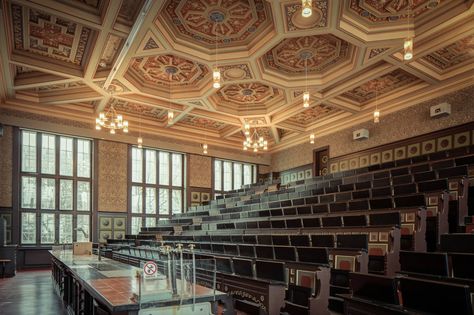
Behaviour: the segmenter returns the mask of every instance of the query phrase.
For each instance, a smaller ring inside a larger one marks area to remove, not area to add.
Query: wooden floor
[[[53,288],[50,270],[42,270],[40,271],[30,271],[18,272],[16,276],[11,278],[0,279],[0,314],[5,315],[38,315],[36,314],[47,315],[66,314],[66,313],[61,301],[56,294]]]

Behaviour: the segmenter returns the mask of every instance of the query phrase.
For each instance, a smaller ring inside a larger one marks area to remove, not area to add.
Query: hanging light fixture
[[[310,135],[310,144],[314,144],[315,142],[315,135],[316,134],[312,133]]]
[[[305,17],[310,17],[312,14],[312,0],[302,0],[302,16]]]
[[[409,33],[410,23],[410,6],[408,7],[407,24],[407,36],[404,41],[404,57],[403,55],[404,60],[411,60],[413,57],[413,35],[412,37]]]
[[[375,110],[373,114],[374,123],[379,123],[380,121],[380,111],[378,109],[378,97],[377,99],[378,93],[378,84],[375,84]]]
[[[304,56],[305,60],[305,91],[303,94],[303,106],[304,108],[308,108],[309,107],[310,95],[308,90],[307,77],[307,61],[308,57],[306,56]]]
[[[207,143],[204,143],[202,144],[203,154],[207,155],[208,153],[207,148],[208,150],[208,147]]]
[[[137,146],[138,148],[142,148],[143,146],[143,139],[140,135],[137,139]]]
[[[117,129],[121,130],[125,133],[128,133],[128,125],[129,127],[128,121],[123,119],[123,116],[117,113],[114,107],[114,104],[112,103],[109,109],[105,112],[101,112],[96,120],[96,130],[100,130],[103,128],[109,129],[111,134],[115,134]]]
[[[168,112],[167,116],[168,118],[168,124],[172,124],[174,117],[174,113],[172,109],[169,109]]]
[[[249,149],[253,149],[253,152],[258,152],[259,149],[268,150],[268,142],[261,134],[260,136],[256,127],[253,131],[254,132],[250,133],[250,126],[246,130],[247,122],[245,126],[244,126],[246,138],[243,142],[243,150],[245,151]],[[248,135],[247,133],[248,130]]]
[[[213,68],[213,86],[216,90],[217,89],[221,87],[221,75],[220,70],[218,67],[218,37],[217,28],[218,24],[216,19],[215,24],[215,64]]]

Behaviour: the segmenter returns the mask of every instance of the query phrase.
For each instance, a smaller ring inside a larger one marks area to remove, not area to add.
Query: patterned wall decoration
[[[106,214],[100,214],[98,218],[98,238],[100,243],[106,243],[108,239],[124,239],[126,234],[127,216],[121,216]]]
[[[389,47],[385,47],[383,48],[374,48],[370,49],[370,50],[369,54],[368,59],[371,59],[383,53],[389,49],[390,49]]]
[[[20,6],[16,4],[11,4],[14,41],[14,49],[28,52],[37,55],[44,56],[76,65],[83,65],[85,55],[94,33],[90,28],[81,25],[77,23],[32,9]]]
[[[212,161],[211,157],[207,156],[198,155],[190,154],[189,157],[189,186],[195,187],[210,188],[212,187],[211,177],[212,171]]]
[[[278,133],[280,138],[283,138],[291,134],[292,132],[290,130],[284,129],[279,129],[278,127]]]
[[[299,124],[306,125],[311,123],[318,119],[319,119],[331,113],[333,113],[337,111],[338,110],[336,110],[330,106],[323,104],[321,104],[307,109],[297,114],[289,119],[288,121]]]
[[[108,141],[98,140],[98,211],[119,212],[127,212],[127,207],[127,168],[128,153],[127,144]]]
[[[187,116],[183,118],[179,121],[178,125],[184,125],[194,127],[206,129],[216,130],[216,131],[220,130],[226,126],[226,124],[220,121],[217,121],[206,118],[196,116],[192,115],[185,115]]]
[[[390,143],[426,134],[454,126],[474,121],[474,107],[472,101],[474,93],[474,85],[467,88],[445,95],[387,115],[381,115],[381,124],[375,125],[370,120],[335,133],[316,138],[315,144],[304,143],[285,150],[277,152],[272,155],[272,172],[280,172],[313,162],[313,149],[330,145],[330,159]],[[446,101],[452,105],[452,115],[437,119],[430,119],[429,114],[429,107]],[[362,141],[352,141],[352,131],[365,127],[370,133],[370,139]],[[419,155],[422,150],[422,144],[416,143],[406,146],[407,157]],[[370,157],[360,157],[359,162],[360,167],[370,165]],[[436,142],[431,147],[426,145],[425,149],[436,150]],[[455,137],[462,139],[462,135],[453,135],[453,147]],[[399,128],[402,124],[407,128]],[[381,161],[381,155],[377,159]]]
[[[39,92],[46,92],[59,90],[70,89],[78,88],[82,88],[87,86],[86,84],[80,81],[75,82],[57,84],[47,85],[34,88],[33,91],[38,93]]]
[[[280,96],[284,93],[277,88],[266,85],[258,82],[252,83],[230,84],[223,87],[216,93],[217,97],[223,101],[243,106],[250,106],[253,104],[263,104],[276,97]]]
[[[314,73],[319,74],[324,73],[332,67],[345,61],[351,57],[351,45],[347,42],[331,34],[325,34],[291,38],[285,39],[265,54],[262,58],[265,67],[273,70],[287,74],[305,74],[305,65],[307,64],[309,74]]]
[[[0,207],[4,207],[8,208],[12,207],[12,176],[13,168],[12,164],[13,136],[13,128],[9,126],[3,126],[3,135],[0,139],[0,150],[1,154],[0,165]]]
[[[159,48],[159,46],[154,39],[150,37],[145,44],[145,45],[143,49],[143,50],[147,50]]]
[[[418,17],[430,10],[427,6],[429,0],[394,0],[390,1],[368,0],[363,1],[357,0],[351,0],[346,2],[346,5],[348,5],[349,9],[369,22],[382,23],[402,21],[407,19],[408,9],[410,6],[410,16]]]
[[[204,44],[214,48],[217,34],[217,41],[220,46],[224,46],[249,45],[254,39],[259,38],[273,29],[273,24],[270,5],[263,0],[213,1],[215,0],[189,0],[185,1],[177,0],[171,0],[167,2],[161,15],[159,15],[155,22],[156,24],[164,23],[177,37],[181,37],[189,41],[200,45]]]
[[[401,69],[398,69],[393,71],[378,78],[371,80],[360,85],[351,90],[346,92],[342,94],[342,96],[351,100],[352,101],[362,104],[369,102],[371,99],[375,98],[375,87],[377,87],[377,94],[380,96],[385,94],[402,88],[419,80],[417,77]]]
[[[471,35],[440,49],[429,54],[421,58],[424,63],[427,63],[436,69],[442,72],[456,66],[468,61],[472,62],[474,57],[474,35]]]
[[[326,27],[328,22],[328,10],[329,0],[323,0],[321,1],[313,1],[313,6],[312,4],[313,11],[311,16],[306,18],[301,16],[301,1],[288,3],[283,4],[285,21],[285,27],[287,32],[311,28],[319,28]]]
[[[194,61],[173,55],[166,54],[168,55],[161,55],[141,58],[134,58],[131,62],[128,71],[137,76],[145,82],[167,86],[171,83],[172,86],[185,86],[195,84],[207,77],[210,79],[210,71],[207,66]]]

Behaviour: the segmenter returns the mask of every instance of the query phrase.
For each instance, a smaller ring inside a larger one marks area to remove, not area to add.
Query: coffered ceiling
[[[74,121],[76,125],[93,128],[98,113],[112,106],[129,120],[132,135],[142,130],[146,137],[185,138],[199,146],[204,137],[212,152],[212,145],[241,149],[243,138],[243,124],[247,122],[269,141],[269,151],[274,152],[308,140],[309,133],[326,134],[370,119],[376,103],[383,115],[456,90],[474,84],[474,0],[351,0],[343,1],[313,0],[313,14],[307,18],[301,17],[301,1],[256,0],[17,0],[1,1],[0,54],[0,95],[2,112],[31,118],[45,116]],[[409,61],[402,60],[403,39],[414,34],[414,58]],[[222,83],[219,89],[212,88],[212,70],[216,63],[221,73]],[[311,96],[310,108],[302,108],[302,95],[307,86]],[[174,118],[170,123],[166,115],[169,109],[173,110]]]

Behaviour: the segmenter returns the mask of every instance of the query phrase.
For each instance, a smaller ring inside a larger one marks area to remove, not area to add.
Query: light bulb
[[[96,124],[100,124],[100,119],[98,118],[96,118]]]
[[[411,38],[406,38],[404,42],[404,60],[411,60],[413,57],[413,38],[409,37]]]
[[[247,146],[243,146],[243,150],[246,151],[247,151]]]
[[[373,114],[374,122],[375,123],[379,123],[380,119],[380,112],[377,110],[375,110]]]
[[[268,147],[266,146],[264,146],[264,150],[268,150]]]
[[[245,132],[246,137],[247,135],[248,137],[250,133],[247,129]]]
[[[123,130],[124,133],[128,133],[128,129],[126,126]]]
[[[123,119],[123,116],[119,114],[118,116],[117,114],[117,119],[120,123]]]
[[[245,123],[244,127],[246,130],[250,129],[250,125],[247,123]]]
[[[129,125],[129,124],[127,120],[126,120],[124,122],[123,120],[123,125],[126,129]]]
[[[310,17],[312,14],[312,0],[302,0],[302,16],[305,17]]]
[[[101,130],[101,128],[100,124],[97,124],[96,126],[96,130]]]
[[[143,140],[143,138],[142,137],[138,137],[137,140],[138,148],[142,148]]]
[[[264,140],[263,136],[260,136],[259,141],[259,142],[263,142]]]
[[[213,72],[213,87],[217,89],[218,87],[219,89],[221,85],[220,83],[221,75],[219,69],[216,67],[214,67]]]
[[[258,149],[255,147],[253,150],[253,152],[258,152]]]
[[[174,116],[174,112],[172,110],[168,110],[168,115],[167,113],[168,120],[168,124],[171,124],[173,122]]]
[[[303,107],[307,108],[309,107],[309,103],[310,95],[308,91],[307,91],[303,93]]]
[[[99,116],[101,120],[105,119],[105,113],[101,112],[99,115]]]
[[[115,129],[110,129],[110,134],[115,134]]]
[[[315,141],[315,136],[313,132],[311,135],[310,133],[310,144],[314,144],[315,143],[314,139]]]

